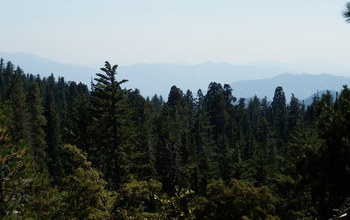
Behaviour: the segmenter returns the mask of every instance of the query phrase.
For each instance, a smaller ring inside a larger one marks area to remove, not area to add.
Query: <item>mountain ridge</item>
[[[248,98],[256,95],[259,97],[266,97],[271,100],[274,94],[274,91],[277,86],[282,86],[284,90],[286,97],[290,98],[293,93],[296,97],[301,100],[308,98],[312,94],[316,93],[317,91],[332,90],[337,91],[341,90],[343,85],[350,85],[350,78],[346,77],[332,75],[323,73],[318,75],[302,73],[304,74],[295,74],[285,73],[275,77],[259,80],[246,80],[233,83],[230,84],[233,90],[234,95],[238,97]]]
[[[90,84],[91,79],[98,70],[91,68],[72,64],[68,64],[62,63],[28,53],[14,53],[0,52],[0,58],[2,58],[6,61],[9,61],[15,65],[20,67],[25,73],[36,75],[38,74],[42,76],[49,76],[52,72],[55,77],[61,76],[65,78],[65,80],[70,81],[82,82],[88,85]]]
[[[237,65],[227,62],[218,62],[209,61],[198,64],[174,63],[143,63],[127,66],[119,66],[117,71],[120,79],[128,79],[128,82],[122,86],[133,89],[138,88],[144,97],[152,97],[154,94],[161,95],[166,99],[171,87],[175,85],[185,92],[190,89],[195,95],[199,88],[204,92],[206,91],[210,82],[217,82],[223,84],[230,84],[233,90],[233,95],[237,97],[250,98],[256,94],[260,97],[266,96],[270,99],[272,99],[276,86],[282,86],[288,99],[292,93],[301,100],[306,98],[318,91],[325,90],[332,90],[339,91],[344,84],[350,84],[349,78],[327,74],[309,74],[298,71],[291,68],[278,67],[267,64]],[[90,86],[91,79],[95,78],[95,73],[100,72],[98,68],[92,68],[69,64],[60,63],[49,59],[26,53],[8,53],[0,52],[0,57],[21,67],[26,73],[39,74],[42,76],[48,76],[53,72],[55,77],[62,76],[67,81],[71,81],[82,82]]]

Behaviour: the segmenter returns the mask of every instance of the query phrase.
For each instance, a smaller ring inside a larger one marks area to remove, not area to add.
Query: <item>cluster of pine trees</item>
[[[122,86],[125,81],[118,78],[117,67],[106,63],[94,80],[90,90],[85,84],[66,81],[61,76],[56,80],[53,75],[44,78],[24,73],[19,67],[15,68],[11,62],[6,63],[1,58],[0,63],[0,219],[22,218],[43,219],[314,219],[325,219],[333,216],[332,209],[339,207],[350,194],[350,90],[345,86],[336,98],[329,93],[315,98],[311,106],[305,106],[294,96],[287,102],[282,87],[277,87],[272,102],[254,97],[248,101],[243,99],[236,100],[233,88],[213,82],[208,87],[206,94],[199,90],[195,96],[190,90],[185,93],[175,86],[171,87],[167,102],[161,97],[143,98],[138,90],[128,90]]]

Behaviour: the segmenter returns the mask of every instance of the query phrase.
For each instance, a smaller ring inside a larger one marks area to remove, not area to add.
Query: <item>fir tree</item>
[[[118,81],[116,77],[117,65],[111,66],[107,61],[102,69],[103,73],[97,73],[96,84],[92,84],[92,107],[94,132],[93,149],[89,149],[89,151],[94,151],[93,160],[100,169],[105,175],[105,177],[111,188],[116,189],[129,178],[130,160],[132,153],[133,144],[132,143],[133,131],[131,131],[132,127],[129,120],[130,116],[130,112],[126,103],[127,90],[121,88],[121,85],[128,81],[125,80]]]
[[[12,123],[10,129],[11,136],[13,137],[13,141],[17,142],[22,139],[29,142],[29,136],[28,131],[29,123],[28,112],[26,102],[26,97],[24,87],[23,74],[21,69],[18,67],[11,77],[11,84],[9,90],[9,97],[11,109],[12,110],[11,119]]]
[[[273,120],[274,132],[275,137],[277,142],[277,147],[281,148],[283,144],[286,139],[286,111],[286,100],[284,92],[282,87],[278,86],[275,90],[275,91],[272,103],[271,102]]]
[[[45,153],[46,147],[46,138],[44,129],[46,124],[46,119],[44,115],[44,109],[41,95],[39,89],[38,83],[35,81],[30,82],[27,94],[27,102],[29,117],[29,141],[30,139],[29,145],[34,150],[34,154],[38,161],[42,160],[46,157]]]
[[[57,180],[58,177],[60,177],[60,169],[61,159],[59,149],[61,142],[61,131],[60,126],[59,115],[56,104],[54,96],[55,86],[55,80],[52,74],[47,80],[46,84],[45,93],[46,97],[45,98],[45,104],[44,106],[45,110],[44,114],[46,118],[47,122],[45,127],[47,148],[46,152],[47,156],[46,161],[51,175]]]

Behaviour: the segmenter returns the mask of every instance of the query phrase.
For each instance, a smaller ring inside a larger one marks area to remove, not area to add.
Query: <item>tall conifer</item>
[[[46,137],[44,129],[46,124],[46,119],[44,115],[44,110],[43,103],[38,84],[36,81],[32,81],[29,85],[27,95],[27,102],[29,118],[29,136],[30,140],[29,144],[33,150],[37,160],[42,160],[46,157],[45,153],[46,147]]]
[[[130,166],[129,162],[132,151],[132,144],[129,142],[132,137],[132,131],[130,131],[131,125],[129,120],[130,116],[126,101],[127,90],[121,88],[121,84],[127,82],[127,80],[118,81],[116,77],[118,65],[111,66],[109,62],[105,62],[105,67],[100,69],[104,72],[102,73],[96,73],[97,77],[95,79],[96,83],[92,85],[92,107],[94,132],[93,137],[93,149],[91,149],[94,153],[93,160],[100,169],[105,175],[105,177],[111,188],[119,188],[121,184],[129,178],[129,171]]]
[[[28,141],[29,137],[28,131],[29,121],[28,112],[27,108],[26,101],[24,86],[23,75],[22,70],[18,67],[11,77],[11,82],[9,90],[9,96],[11,108],[12,109],[11,120],[12,122],[10,128],[10,132],[12,136],[14,141],[16,142],[22,139]]]

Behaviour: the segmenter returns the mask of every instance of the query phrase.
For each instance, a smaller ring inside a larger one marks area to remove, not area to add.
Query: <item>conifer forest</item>
[[[234,88],[214,82],[210,83],[207,91],[182,91],[175,86],[171,87],[168,97],[156,96],[144,98],[137,89],[129,90],[122,85],[127,80],[119,78],[117,66],[107,62],[93,80],[91,87],[52,75],[48,77],[26,74],[21,68],[0,59],[0,219],[328,219],[337,213],[332,209],[339,209],[350,195],[350,91],[348,87],[338,88],[342,91],[334,97],[329,93],[315,97],[311,105],[305,106],[296,96],[287,101],[282,87],[276,87],[273,100],[260,99],[256,96],[249,100],[235,97]]]

